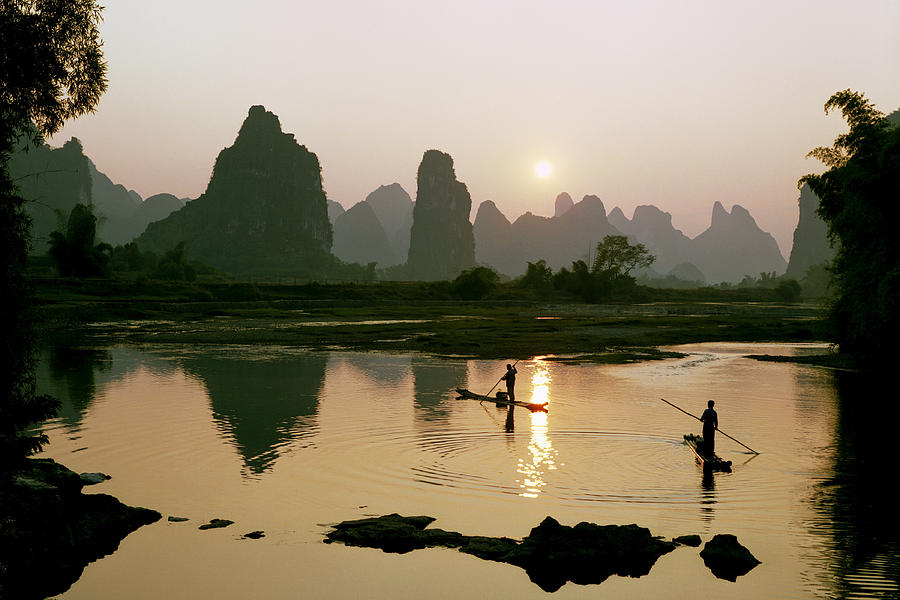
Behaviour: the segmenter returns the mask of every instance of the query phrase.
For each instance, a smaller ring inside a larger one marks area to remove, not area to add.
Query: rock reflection
[[[463,362],[437,361],[417,357],[412,360],[412,370],[414,381],[414,400],[416,411],[415,417],[417,421],[429,422],[434,421],[445,421],[450,413],[450,405],[447,401],[452,398],[453,391],[458,387],[467,387],[467,364]]]
[[[252,360],[245,356],[218,356],[212,353],[181,358],[182,369],[204,381],[211,403],[213,416],[222,432],[232,439],[250,473],[260,474],[270,469],[284,447],[314,430],[320,394],[324,381],[328,355],[320,353],[285,356],[268,356],[260,360]]]
[[[391,389],[398,388],[406,382],[410,374],[410,358],[406,355],[378,354],[372,353],[359,354],[351,353],[336,359],[347,363],[368,379],[375,383],[379,387]]]

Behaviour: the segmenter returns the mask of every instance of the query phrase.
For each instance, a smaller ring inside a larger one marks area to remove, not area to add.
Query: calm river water
[[[164,519],[127,537],[116,553],[90,565],[62,599],[101,599],[474,598],[538,598],[548,596],[518,567],[485,561],[447,549],[428,549],[400,555],[321,542],[330,522],[391,513],[432,515],[437,527],[472,535],[523,537],[548,514],[563,523],[640,524],[659,536],[734,534],[763,564],[733,583],[715,578],[693,548],[683,547],[661,558],[646,577],[612,577],[600,585],[566,585],[552,595],[557,598],[900,598],[900,547],[892,481],[896,462],[871,435],[860,435],[858,426],[872,420],[868,378],[813,367],[757,362],[744,355],[821,351],[810,345],[701,344],[678,347],[688,358],[628,365],[563,365],[538,358],[518,363],[518,399],[550,402],[548,414],[515,410],[515,432],[504,431],[505,409],[455,398],[455,386],[486,393],[503,373],[505,361],[441,360],[415,355],[307,352],[281,347],[199,347],[159,346],[48,350],[42,359],[38,385],[64,402],[60,416],[45,426],[51,442],[44,453],[77,471],[103,471],[113,479],[85,491],[110,493],[128,504],[159,509]],[[720,435],[717,452],[735,464],[733,472],[705,476],[682,441],[684,432],[699,432],[699,423],[661,402],[662,397],[698,415],[710,399],[716,400],[722,430],[761,452],[757,457]],[[236,521],[225,529],[201,531],[197,527],[215,517]],[[262,540],[242,539],[250,531],[264,531]],[[167,522],[166,516],[188,517],[188,522]]]

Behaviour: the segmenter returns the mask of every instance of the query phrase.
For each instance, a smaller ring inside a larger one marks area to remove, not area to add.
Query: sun
[[[550,175],[552,170],[551,165],[547,162],[541,162],[536,165],[535,170],[538,177],[542,178],[546,178]]]

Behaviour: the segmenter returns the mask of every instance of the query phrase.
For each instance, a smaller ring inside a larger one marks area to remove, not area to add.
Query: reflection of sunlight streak
[[[548,366],[544,363],[539,362],[536,366],[531,378],[531,382],[533,387],[531,402],[537,404],[549,402],[549,385],[551,378]]]
[[[532,498],[536,498],[546,484],[543,478],[545,471],[557,469],[555,459],[557,454],[548,435],[548,414],[544,412],[535,412],[531,415],[531,437],[529,445],[531,456],[530,462],[520,459],[517,471],[524,477],[519,482],[522,489],[521,496]],[[549,384],[551,380],[548,366],[538,363],[531,379],[533,386],[532,403],[542,403],[549,402]]]

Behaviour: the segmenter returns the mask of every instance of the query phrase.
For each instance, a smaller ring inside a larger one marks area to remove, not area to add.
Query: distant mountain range
[[[20,192],[27,201],[26,208],[32,219],[32,253],[45,254],[50,233],[60,228],[76,203],[93,204],[95,214],[98,218],[98,239],[113,245],[127,244],[143,232],[149,223],[163,218],[184,206],[185,201],[170,194],[158,194],[143,200],[139,194],[111,181],[109,177],[97,169],[92,160],[85,155],[80,141],[73,137],[60,148],[53,148],[45,144],[25,144],[10,160],[10,173],[19,184]]]
[[[328,212],[334,228],[334,242],[332,251],[341,261],[365,264],[374,261],[382,268],[404,263],[408,253],[413,216],[414,203],[407,192],[397,183],[381,186],[371,193],[363,200],[346,211],[337,203],[332,203],[337,206]]]
[[[655,273],[667,275],[677,268],[680,273],[702,274],[703,280],[710,283],[740,281],[744,275],[756,276],[763,272],[784,273],[787,264],[771,234],[762,231],[743,207],[735,205],[729,214],[719,202],[714,203],[710,228],[692,240],[673,227],[671,215],[653,206],[638,206],[629,220],[618,207],[607,216],[603,202],[594,195],[585,196],[580,202],[571,204],[568,194],[561,194],[557,198],[553,217],[538,217],[529,212],[510,223],[491,201],[481,203],[475,220],[476,256],[478,262],[493,266],[506,275],[515,276],[524,273],[527,263],[544,259],[551,268],[569,267],[572,261],[585,260],[589,265],[593,250],[606,235],[626,235],[633,243],[642,242],[657,259],[652,268]]]
[[[525,272],[528,262],[536,262],[543,259],[554,270],[564,267],[570,267],[574,260],[588,260],[588,256],[600,241],[607,235],[622,235],[619,231],[610,224],[602,201],[596,196],[588,195],[557,216],[543,217],[527,212],[511,223],[491,201],[485,201],[479,206],[474,225],[476,245],[476,259],[479,263],[491,265],[500,272],[509,276],[518,276]]]
[[[527,212],[512,222],[490,200],[480,203],[473,226],[476,263],[490,266],[506,276],[515,277],[524,273],[528,263],[544,259],[553,270],[570,266],[575,259],[590,262],[595,246],[605,235],[625,235],[634,243],[641,242],[658,258],[648,273],[653,276],[673,275],[681,279],[708,283],[739,282],[746,274],[756,277],[763,272],[785,273],[787,264],[772,235],[760,229],[748,211],[739,205],[734,205],[729,213],[719,201],[713,204],[710,226],[693,240],[672,225],[672,215],[650,205],[638,206],[629,220],[618,207],[607,214],[602,200],[589,194],[576,204],[566,192],[556,197],[554,217],[543,217]],[[381,187],[349,210],[333,218],[335,226],[334,253],[344,261],[378,260],[379,268],[398,263],[409,250],[394,242],[391,255],[385,249],[388,227],[397,232],[408,231],[413,202],[397,183]],[[379,196],[392,198],[395,212],[360,210]],[[810,231],[803,239],[802,244],[827,245],[823,229]],[[802,223],[797,227],[806,227],[806,217],[815,217],[814,207],[802,210]],[[809,260],[823,262],[829,258],[818,251],[811,251]],[[397,218],[403,218],[403,225],[397,226]]]
[[[828,261],[833,255],[824,224],[815,212],[819,200],[806,188],[802,189],[790,264],[783,258],[772,235],[760,229],[750,213],[738,204],[727,210],[720,201],[713,204],[709,228],[692,239],[672,225],[672,215],[652,205],[638,206],[629,219],[618,206],[608,213],[600,198],[589,194],[576,204],[566,192],[556,197],[551,218],[527,212],[511,222],[490,199],[480,204],[473,224],[468,221],[471,200],[464,184],[455,179],[452,157],[436,150],[426,152],[419,170],[418,203],[397,183],[381,186],[348,210],[325,197],[316,156],[282,130],[277,117],[260,106],[251,108],[233,146],[221,151],[205,194],[192,202],[165,193],[142,199],[136,192],[113,182],[85,156],[79,141],[74,138],[58,149],[41,144],[16,153],[10,162],[10,172],[19,185],[33,221],[33,253],[44,254],[49,233],[58,228],[75,204],[93,202],[101,240],[116,245],[138,239],[142,248],[162,252],[186,240],[188,256],[229,272],[300,272],[313,257],[332,254],[346,263],[376,264],[380,269],[406,263],[407,276],[424,279],[451,278],[465,267],[483,263],[512,278],[524,273],[528,263],[543,260],[555,271],[581,259],[589,263],[596,245],[607,235],[623,235],[646,246],[657,260],[645,274],[709,283],[740,281],[744,276],[772,272],[802,278],[808,268]]]

